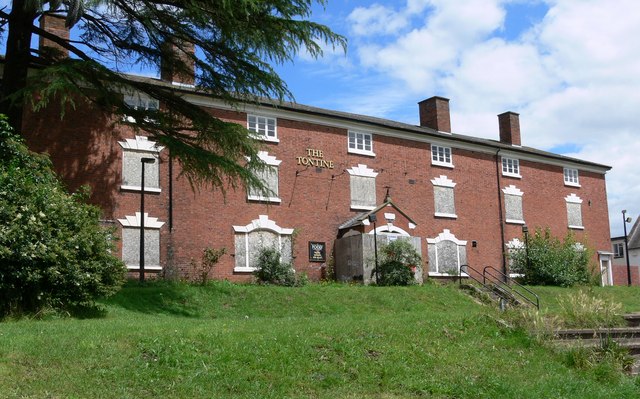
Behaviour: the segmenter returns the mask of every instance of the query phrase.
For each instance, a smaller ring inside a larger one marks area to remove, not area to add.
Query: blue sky
[[[450,98],[453,132],[498,139],[497,115],[505,111],[520,112],[523,145],[539,148],[612,166],[606,178],[612,235],[622,235],[622,208],[635,218],[640,216],[640,174],[636,172],[640,143],[637,132],[640,127],[640,39],[640,1],[628,0],[402,0],[381,2],[361,0],[330,0],[325,10],[318,6],[312,18],[349,38],[348,54],[328,48],[323,58],[314,61],[302,53],[292,65],[285,65],[278,68],[299,103],[381,117],[414,124],[418,123],[417,102],[434,95]]]

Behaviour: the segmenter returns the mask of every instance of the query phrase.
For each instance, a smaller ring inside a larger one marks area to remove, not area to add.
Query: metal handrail
[[[531,290],[524,286],[520,284],[512,278],[491,266],[486,266],[483,270],[483,285],[487,286],[486,285],[487,275],[494,278],[493,283],[505,288],[509,293],[514,293],[518,295],[527,302],[535,306],[538,310],[540,309],[539,302],[539,296]],[[510,286],[510,284],[515,285],[535,297],[535,302],[531,299],[517,290]],[[496,272],[500,276],[495,276],[493,273],[488,273],[493,271]],[[497,277],[503,277],[501,279]]]
[[[461,284],[462,280],[462,278],[463,268],[467,270],[466,272],[465,270],[466,276],[467,277],[468,277],[480,284],[484,286],[486,286],[483,282],[476,278],[471,274],[467,271],[470,269],[478,274],[480,274],[478,271],[469,266],[470,265],[464,264],[466,265],[461,265],[459,269],[458,280],[459,278],[459,284]]]

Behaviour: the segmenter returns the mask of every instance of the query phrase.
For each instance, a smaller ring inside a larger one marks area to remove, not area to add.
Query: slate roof
[[[239,100],[248,104],[253,104],[261,106],[292,111],[303,114],[328,117],[333,119],[366,124],[431,137],[488,147],[496,150],[503,149],[512,152],[528,154],[559,161],[569,162],[602,169],[603,173],[611,169],[611,166],[557,154],[525,146],[517,147],[496,140],[480,138],[456,133],[443,133],[434,129],[381,118],[327,109],[290,102],[281,102],[271,99],[261,98],[253,102]],[[182,92],[211,98],[215,98],[201,88],[194,86],[180,86],[155,78],[133,75],[126,75],[130,79],[155,84],[161,86],[166,86]]]
[[[401,214],[411,223],[416,224],[414,220],[412,219],[397,206],[393,202],[389,196],[387,196],[384,202],[372,210],[358,214],[345,222],[338,227],[338,230],[341,230],[357,226],[362,225],[364,220],[366,220],[370,215],[375,214],[386,207],[391,206]]]

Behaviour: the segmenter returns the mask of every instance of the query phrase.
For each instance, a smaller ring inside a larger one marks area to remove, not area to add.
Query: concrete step
[[[586,339],[558,339],[555,341],[557,344],[569,346],[574,346],[597,347],[602,345],[604,339],[598,338],[590,338]],[[618,338],[614,340],[618,345],[628,350],[631,355],[636,356],[636,355],[640,356],[640,340],[633,338]]]
[[[608,337],[614,339],[623,338],[636,339],[640,339],[640,327],[618,327],[614,328],[586,329],[564,329],[556,331],[556,337],[561,340],[568,339],[587,339]]]
[[[628,326],[631,327],[640,327],[640,313],[631,313],[623,315],[623,317],[626,321]]]
[[[566,346],[572,346],[597,347],[602,346],[604,339],[611,339],[616,342],[619,346],[627,350],[631,356],[636,360],[628,372],[632,375],[640,375],[640,327],[624,327],[622,328],[584,329],[570,329],[558,330],[556,333],[556,344]]]

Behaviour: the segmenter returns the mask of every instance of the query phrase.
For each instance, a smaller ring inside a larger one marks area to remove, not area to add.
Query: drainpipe
[[[169,231],[172,232],[173,224],[173,158],[171,154],[169,154],[169,165],[168,170],[169,177],[168,175],[169,180],[168,185],[169,196],[168,211],[169,215],[168,216]]]
[[[505,252],[506,244],[505,240],[504,223],[502,200],[500,180],[500,161],[499,154],[502,149],[498,149],[495,156],[496,158],[496,175],[497,189],[499,209],[499,219],[501,235],[501,249],[502,267],[502,271],[505,276],[507,276],[507,272]]]

